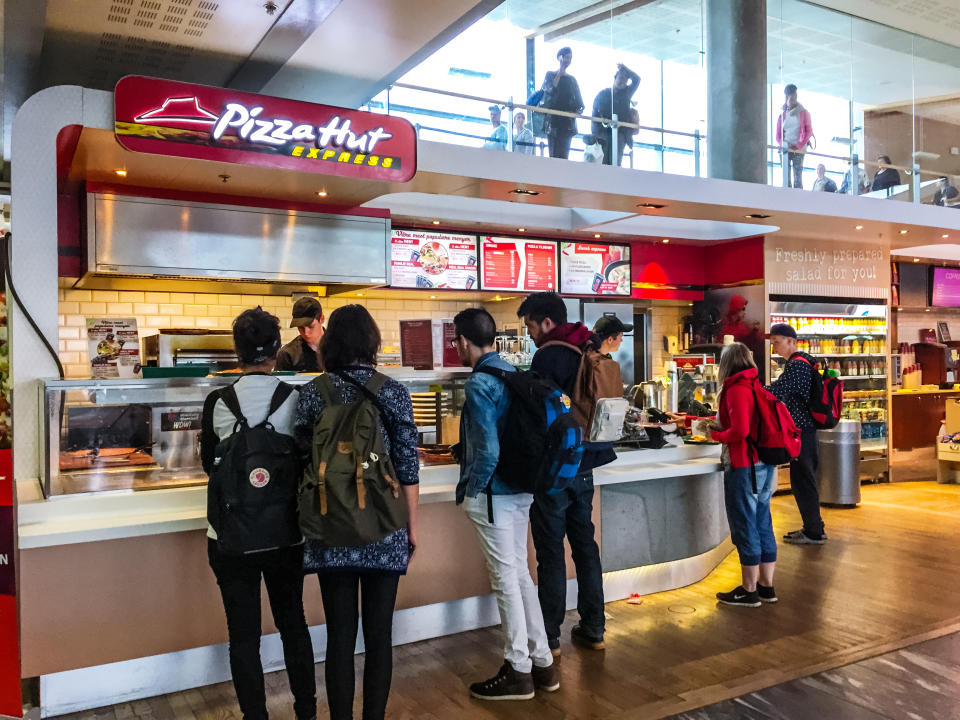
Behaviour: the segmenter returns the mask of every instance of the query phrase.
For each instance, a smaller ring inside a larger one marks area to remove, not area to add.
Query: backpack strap
[[[280,408],[287,400],[293,392],[293,388],[285,382],[280,381],[275,389],[271,399],[267,414],[262,424],[268,424],[270,419]]]
[[[583,349],[578,346],[568,342],[559,340],[552,340],[537,348],[542,349],[552,346],[558,346],[567,348],[572,350],[582,356],[584,353]]]
[[[220,398],[233,415],[237,421],[235,429],[240,426],[245,426],[248,424],[246,419],[241,410],[238,397],[235,388],[235,382],[222,389],[220,393]]]

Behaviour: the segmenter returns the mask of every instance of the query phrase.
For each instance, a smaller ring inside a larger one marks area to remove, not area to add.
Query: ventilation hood
[[[389,218],[317,213],[90,193],[87,197],[86,266],[75,287],[102,289],[147,289],[230,293],[289,294],[298,291],[334,294],[388,283]]]

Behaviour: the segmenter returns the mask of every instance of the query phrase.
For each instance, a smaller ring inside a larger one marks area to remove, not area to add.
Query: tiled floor
[[[693,711],[673,716],[670,720],[805,720],[812,718],[847,720],[887,719],[892,720],[946,720],[960,717],[960,633],[943,637],[840,668],[783,684]]]

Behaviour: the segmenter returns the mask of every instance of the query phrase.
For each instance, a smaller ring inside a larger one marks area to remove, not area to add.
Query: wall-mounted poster
[[[478,267],[477,238],[473,235],[394,229],[391,236],[391,287],[404,288],[475,290],[478,286]]]
[[[557,291],[557,244],[553,242],[502,237],[484,236],[481,239],[481,287],[486,290],[515,291]]]
[[[89,357],[92,378],[131,378],[140,376],[141,362],[136,318],[86,318]]]
[[[565,294],[578,295],[609,295],[628,296],[632,293],[631,282],[630,248],[625,245],[608,245],[592,243],[561,242],[560,249],[561,292]]]

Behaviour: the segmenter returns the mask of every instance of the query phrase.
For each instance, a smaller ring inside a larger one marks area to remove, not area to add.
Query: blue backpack
[[[583,453],[582,430],[571,412],[571,399],[548,380],[532,372],[526,371],[509,372],[500,368],[485,365],[476,369],[501,380],[510,393],[510,402],[500,443],[500,458],[497,469],[500,479],[516,492],[539,493],[565,486],[578,472]]]

